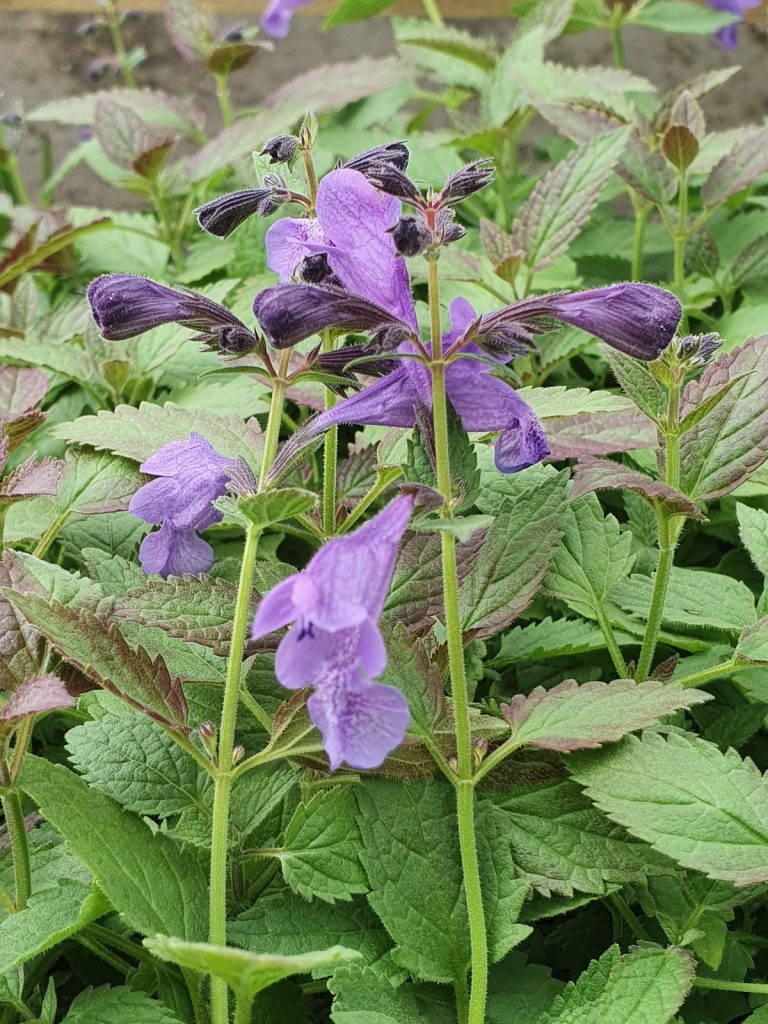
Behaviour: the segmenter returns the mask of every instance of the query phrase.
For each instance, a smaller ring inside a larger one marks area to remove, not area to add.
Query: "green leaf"
[[[45,240],[30,250],[24,249],[17,255],[3,261],[3,265],[0,271],[0,287],[4,288],[26,272],[36,267],[57,253],[73,244],[80,237],[112,226],[111,221],[106,217],[78,227],[63,227],[47,236]]]
[[[549,387],[526,387],[518,390],[518,394],[534,411],[540,419],[588,414],[598,412],[620,412],[632,407],[630,403],[622,397],[611,392],[577,387],[553,386]]]
[[[442,715],[444,704],[443,684],[439,668],[431,662],[422,641],[410,637],[402,622],[390,627],[385,618],[380,624],[387,651],[387,665],[379,678],[381,682],[394,686],[406,696],[411,714],[410,729],[422,735],[431,735],[434,727]]]
[[[720,630],[739,631],[754,622],[756,615],[753,595],[745,584],[724,574],[693,569],[674,567],[671,573],[663,615],[663,623]],[[626,611],[640,618],[646,617],[651,601],[653,582],[651,577],[636,574],[619,582],[611,592],[611,601]]]
[[[125,595],[118,595],[114,605],[114,615],[118,618],[150,627],[158,627],[171,637],[178,638],[210,648],[216,655],[227,656],[229,652],[237,593],[236,585],[209,575],[200,578],[187,576],[171,578],[167,580],[149,579],[141,572],[141,585],[130,589]],[[255,606],[253,602],[249,615],[251,619]]]
[[[672,734],[666,738],[649,732],[641,738],[632,736],[603,752],[574,754],[568,761],[568,769],[585,788],[588,796],[613,820],[683,866],[737,885],[751,885],[768,880],[768,784],[752,762],[741,758],[733,749],[723,754],[716,746],[696,737]]]
[[[479,552],[461,587],[459,596],[463,629],[481,637],[494,634],[508,625],[526,608],[537,592],[550,566],[562,533],[568,505],[566,499],[567,473],[544,476],[515,498],[503,503],[497,514],[496,522],[485,535]]]
[[[393,19],[393,29],[398,46],[408,46],[437,53],[452,58],[454,61],[472,65],[485,71],[493,70],[497,56],[492,40],[481,39],[452,25],[436,25],[418,18],[402,19]]]
[[[167,127],[193,135],[199,135],[204,123],[204,114],[190,102],[169,95],[159,90],[146,89],[113,88],[82,95],[53,100],[34,110],[25,117],[34,122],[54,122],[76,126],[93,123],[96,111],[96,106],[100,99],[106,98],[128,107],[148,123]]]
[[[111,1024],[179,1024],[179,1019],[163,1004],[140,991],[135,991],[126,987],[105,988],[83,992],[73,1002],[62,1024],[103,1024],[107,1021]]]
[[[455,1017],[452,1007],[438,1005],[437,1000],[442,994],[440,990],[430,986],[420,986],[407,983],[395,989],[381,976],[380,971],[355,964],[346,966],[335,972],[328,986],[335,996],[332,1014],[333,1024],[453,1024]]]
[[[340,0],[324,23],[323,28],[325,30],[356,21],[366,19],[381,14],[393,5],[396,0]]]
[[[142,820],[121,809],[107,797],[93,789],[66,768],[29,754],[25,757],[20,786],[40,808],[41,812],[62,835],[70,848],[88,867],[100,888],[131,928],[145,935],[154,933],[161,929],[196,940],[207,935],[208,913],[208,887],[206,878],[198,860],[184,851],[169,837],[154,833]]]
[[[605,516],[597,498],[592,493],[571,503],[567,512],[562,544],[557,553],[544,585],[547,593],[564,601],[577,613],[596,620],[602,613],[603,604],[617,583],[629,573],[635,560],[631,552],[631,535],[620,530],[618,522],[612,515]]]
[[[504,716],[511,729],[511,739],[519,746],[527,745],[564,752],[586,748],[595,748],[618,740],[628,733],[651,725],[657,720],[678,710],[713,699],[711,694],[653,680],[637,683],[632,680],[619,679],[608,682],[589,682],[579,686],[574,680],[567,680],[547,690],[539,686],[528,695],[516,694],[508,705],[503,705]]]
[[[133,651],[115,623],[110,624],[86,609],[75,610],[58,602],[33,595],[14,593],[12,599],[15,606],[34,627],[46,636],[53,647],[64,659],[100,685],[160,721],[176,727],[184,727],[187,720],[187,705],[180,682],[172,677],[164,661],[159,655],[153,661],[141,646]]]
[[[257,421],[251,420],[246,423],[234,414],[217,414],[209,411],[183,407],[168,403],[161,406],[143,402],[138,409],[130,406],[119,406],[113,411],[102,410],[96,416],[86,416],[72,422],[57,425],[50,432],[49,436],[111,452],[139,462],[145,461],[161,447],[172,440],[187,439],[191,431],[199,433],[221,454],[230,458],[243,457],[253,470],[258,471],[263,440]]]
[[[416,532],[433,532],[440,533],[444,532],[452,534],[459,542],[465,543],[478,531],[486,528],[493,523],[493,517],[485,515],[471,515],[445,519],[430,517],[416,520],[410,524],[410,529]]]
[[[768,617],[763,617],[753,624],[744,629],[740,636],[734,653],[737,661],[759,664],[768,664]]]
[[[380,960],[392,946],[389,936],[381,923],[362,899],[330,905],[321,901],[309,902],[287,891],[266,893],[250,908],[229,924],[228,931],[229,941],[255,952],[265,952],[271,949],[278,949],[285,955],[301,955],[337,942],[359,950],[365,963],[373,964]]]
[[[83,723],[67,732],[66,741],[72,763],[90,785],[109,796],[128,810],[141,814],[164,818],[181,812],[192,805],[206,809],[200,800],[208,778],[191,757],[186,753],[151,719],[128,715]]]
[[[598,1021],[615,1021],[624,1024],[667,1024],[682,1004],[692,985],[694,974],[694,961],[686,951],[652,946],[638,948],[622,956],[617,946],[612,946],[573,983],[569,983],[564,992],[556,997],[550,1009],[539,1017],[537,1024],[591,1024]]]
[[[501,830],[511,846],[512,857],[519,874],[545,895],[558,894],[569,896],[576,891],[595,894],[606,893],[611,885],[643,880],[646,875],[669,871],[669,863],[604,816],[586,797],[575,783],[568,779],[562,765],[540,753],[530,752],[514,758],[510,763],[517,770],[502,789],[486,794],[495,805]]]
[[[579,619],[554,619],[548,617],[540,621],[517,627],[503,635],[500,649],[493,659],[493,664],[506,665],[593,652],[605,649],[606,643],[602,630],[591,622]],[[618,644],[636,644],[636,639],[625,634],[615,633]]]
[[[580,461],[575,470],[571,495],[575,499],[592,492],[608,489],[630,491],[642,497],[652,505],[658,504],[664,507],[669,514],[681,514],[700,521],[705,518],[702,512],[681,492],[661,481],[612,460],[587,457]]]
[[[358,819],[363,840],[362,859],[372,887],[368,899],[397,945],[391,956],[396,962],[424,980],[449,982],[464,977],[469,965],[468,926],[456,832],[454,798],[451,788],[436,780],[407,784],[382,780],[372,781],[356,793],[360,811]],[[514,924],[528,885],[515,878],[513,864],[489,806],[477,816],[478,843],[484,892],[488,901],[487,922],[492,959],[497,959],[527,934],[527,930]]]
[[[334,946],[327,949],[293,956],[284,956],[252,953],[238,948],[190,942],[166,935],[159,934],[144,940],[147,948],[157,956],[186,968],[224,980],[243,999],[251,999],[262,990],[289,976],[308,973],[316,968],[345,963],[359,957],[359,952],[340,946]]]
[[[541,270],[551,265],[567,252],[569,244],[576,237],[600,199],[604,187],[627,142],[629,128],[623,128],[601,135],[578,149],[552,168],[537,184],[530,196],[516,216],[511,241],[524,254],[523,261],[531,270]]]
[[[760,177],[768,168],[768,127],[762,127],[754,129],[738,141],[717,163],[702,186],[701,192],[702,200],[706,206],[715,206],[723,202]]]
[[[737,503],[736,508],[739,527],[739,533],[742,543],[746,548],[755,566],[763,575],[768,577],[768,512],[742,503]]]
[[[88,885],[69,879],[61,879],[58,885],[51,886],[35,893],[29,900],[25,909],[6,918],[0,926],[0,973],[4,974],[30,959],[56,946],[111,909],[108,900],[98,891],[92,891]]]
[[[239,499],[237,503],[238,508],[254,526],[263,529],[291,518],[309,510],[315,503],[316,497],[312,492],[298,488],[292,487],[277,489]]]
[[[287,826],[282,848],[277,852],[285,880],[293,890],[310,900],[315,896],[325,901],[348,900],[355,894],[366,892],[368,887],[360,859],[360,838],[355,816],[355,804],[353,794],[347,789],[325,793],[319,793],[308,802],[299,805]]]
[[[57,514],[64,518],[74,514],[87,515],[126,510],[130,499],[145,479],[129,461],[115,458],[105,453],[100,454],[78,451],[67,453],[63,472],[59,481],[55,503]]]

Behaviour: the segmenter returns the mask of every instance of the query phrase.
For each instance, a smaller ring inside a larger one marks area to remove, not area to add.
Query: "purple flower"
[[[348,535],[329,541],[310,561],[305,570],[282,581],[265,596],[258,608],[253,626],[254,640],[294,622],[277,649],[275,672],[280,683],[291,690],[311,686],[315,691],[306,704],[312,721],[322,732],[332,771],[345,762],[353,768],[368,769],[380,766],[389,752],[402,742],[410,718],[406,699],[399,690],[373,680],[386,666],[386,651],[377,624],[393,574],[398,546],[413,510],[413,496],[401,494],[369,522]]]
[[[188,439],[169,442],[140,466],[141,471],[157,477],[137,490],[129,505],[129,511],[146,522],[161,525],[161,529],[145,537],[140,550],[140,561],[146,573],[157,573],[163,576],[207,572],[213,563],[213,552],[209,545],[195,534],[195,529],[203,530],[221,520],[221,515],[213,506],[213,501],[225,493],[230,474],[237,465],[237,460],[221,456],[205,438],[193,432]]]
[[[491,368],[486,361],[461,355],[481,356],[483,351],[475,344],[463,346],[460,356],[447,367],[445,375],[446,392],[465,429],[469,431],[502,431],[495,450],[495,465],[502,472],[517,472],[540,461],[550,453],[541,423],[531,409],[508,384],[491,374]],[[419,362],[409,358],[395,371],[317,417],[310,425],[308,435],[314,436],[335,424],[349,423],[405,427],[414,427],[421,409],[432,410],[431,378],[428,370]],[[442,339],[444,351],[464,335],[477,318],[470,304],[459,297],[450,306],[451,329]]]
[[[342,167],[328,174],[320,183],[316,199],[317,219],[282,219],[270,227],[265,240],[269,267],[279,274],[281,282],[287,282],[297,275],[306,258],[325,253],[331,273],[348,291],[372,302],[416,329],[416,319],[406,265],[397,252],[390,231],[400,222],[401,204],[396,198],[378,192],[360,171]]]
[[[262,188],[244,190],[227,194],[210,201],[195,210],[200,227],[207,232],[218,237],[228,237],[240,224],[253,215],[264,217],[271,216],[289,197],[289,191],[276,181],[273,185]]]
[[[294,11],[308,5],[314,0],[271,0],[261,18],[260,24],[264,33],[274,38],[285,38],[289,32]]]
[[[107,274],[94,279],[88,287],[87,295],[94,319],[102,336],[108,340],[125,340],[164,324],[176,322],[197,332],[196,338],[224,351],[242,353],[254,347],[257,340],[254,334],[226,308],[211,300],[192,292],[181,292],[140,276],[125,274]]]
[[[718,10],[738,16],[741,21],[745,20],[747,11],[760,5],[761,0],[708,0],[710,6]],[[723,47],[728,50],[733,50],[737,47],[738,39],[738,21],[721,28],[714,34]]]

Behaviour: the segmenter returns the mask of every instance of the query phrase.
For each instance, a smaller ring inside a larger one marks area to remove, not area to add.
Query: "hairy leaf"
[[[705,518],[703,514],[687,497],[677,490],[662,482],[614,461],[587,457],[579,462],[574,473],[572,492],[572,498],[576,499],[591,492],[607,489],[629,490],[643,497],[653,505],[657,501],[665,507],[669,514],[681,514],[700,521]]]
[[[583,388],[569,388],[560,386],[550,387],[528,387],[519,389],[518,393],[541,419],[577,416],[603,412],[620,413],[632,408],[631,403],[622,397],[606,391]]]
[[[58,602],[33,595],[9,594],[15,606],[35,628],[44,634],[57,652],[87,677],[158,720],[176,727],[184,727],[187,719],[187,705],[179,679],[172,679],[164,660],[159,655],[153,662],[141,647],[133,651],[116,625],[107,623],[86,609],[75,610]]]
[[[554,619],[549,617],[523,626],[518,626],[504,634],[499,650],[493,660],[494,664],[505,665],[592,652],[605,649],[606,643],[603,633],[594,623],[580,619]],[[628,635],[616,632],[616,638],[619,645],[637,643],[636,639]]]
[[[116,987],[85,990],[73,1002],[62,1024],[104,1024],[105,1020],[112,1024],[180,1024],[179,1019],[172,1011],[157,1000],[149,997],[146,993],[125,987]]]
[[[718,205],[754,181],[768,169],[768,126],[755,129],[738,141],[716,165],[703,185],[701,192],[703,202],[708,206]]]
[[[422,640],[409,638],[403,623],[397,623],[391,629],[384,619],[381,624],[387,652],[387,665],[380,677],[381,682],[394,686],[406,696],[411,714],[410,729],[422,735],[429,735],[442,714],[444,703],[443,685],[439,668],[430,661]]]
[[[60,679],[53,675],[47,674],[30,678],[20,685],[0,709],[0,732],[5,723],[14,723],[24,718],[48,711],[75,706],[75,701],[69,694]]]
[[[130,499],[145,479],[131,462],[123,459],[117,459],[105,453],[77,451],[68,453],[58,485],[55,505],[57,514],[63,518],[74,514],[87,515],[126,510]]]
[[[121,809],[107,797],[93,789],[66,768],[28,754],[25,759],[20,782],[22,788],[40,808],[41,812],[64,837],[69,847],[88,867],[100,888],[131,928],[143,934],[154,934],[161,929],[193,940],[204,937],[207,932],[208,884],[197,858],[182,850],[167,836],[153,833],[141,819]]]
[[[764,576],[768,576],[768,511],[741,503],[737,503],[736,508],[739,527],[739,535],[751,558],[754,565]]]
[[[653,680],[637,683],[632,680],[620,679],[609,682],[589,682],[579,686],[574,680],[567,680],[547,690],[539,686],[528,695],[518,694],[502,710],[511,730],[511,739],[518,744],[565,752],[585,748],[595,748],[618,740],[630,732],[652,725],[655,721],[680,709],[711,700],[713,695]]]
[[[604,455],[653,447],[657,442],[656,429],[649,419],[636,409],[618,413],[595,413],[587,415],[563,417],[547,423],[546,432],[553,460]]]
[[[683,866],[738,885],[752,885],[768,880],[768,784],[751,760],[742,760],[733,749],[724,754],[714,745],[696,737],[672,734],[666,738],[649,732],[641,738],[630,736],[617,745],[601,752],[575,754],[567,760],[570,772],[585,788],[588,796],[609,816],[631,832]]]
[[[674,566],[671,573],[663,615],[663,623],[721,630],[738,631],[755,621],[754,596],[745,584],[724,574]],[[631,614],[644,618],[650,606],[653,582],[652,578],[634,573],[630,578],[622,580],[611,592],[611,601]]]

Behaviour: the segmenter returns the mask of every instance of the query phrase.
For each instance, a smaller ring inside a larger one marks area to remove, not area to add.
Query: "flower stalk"
[[[487,992],[488,957],[486,925],[482,896],[474,814],[475,803],[471,735],[458,590],[458,578],[454,535],[447,530],[441,532],[445,619],[451,686],[454,708],[457,758],[456,799],[459,840],[469,923],[471,962],[471,985],[466,1013],[461,1019],[462,1024],[484,1024]],[[448,433],[447,403],[445,385],[445,364],[442,357],[437,259],[434,255],[429,261],[429,299],[431,322],[431,370],[437,480],[444,502],[442,512],[443,518],[451,518],[452,490]],[[458,1012],[463,1014],[465,985],[462,978],[457,987]]]
[[[240,574],[219,734],[218,758],[214,774],[214,799],[213,803],[209,903],[209,942],[215,945],[226,945],[226,924],[228,857],[229,811],[235,764],[233,755],[238,706],[240,697],[243,653],[247,630],[254,569],[261,529],[250,525],[247,530]],[[278,375],[274,381],[258,487],[262,491],[277,449],[286,385],[289,349],[281,354]],[[212,1024],[229,1024],[229,995],[226,981],[213,977],[211,981]]]

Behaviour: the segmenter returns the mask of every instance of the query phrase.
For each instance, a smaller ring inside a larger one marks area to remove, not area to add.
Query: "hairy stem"
[[[681,171],[679,180],[677,224],[673,235],[674,251],[674,289],[679,298],[682,294],[684,283],[684,265],[685,247],[688,235],[687,227],[688,207],[688,190],[687,175],[685,171]]]
[[[471,961],[471,986],[466,1020],[467,1024],[484,1024],[487,990],[488,956],[486,928],[481,886],[474,815],[474,792],[471,735],[458,591],[458,578],[454,535],[444,530],[441,534],[445,618],[451,687],[454,705],[455,729],[457,756],[457,777],[455,784],[459,841],[469,924]],[[445,387],[445,364],[442,358],[437,263],[433,258],[429,263],[429,294],[432,331],[431,342],[431,365],[436,464],[438,487],[444,499],[442,515],[451,518],[452,483],[449,452],[447,406]]]
[[[24,909],[31,894],[31,867],[28,840],[19,793],[14,789],[8,789],[3,792],[0,798],[8,831],[14,869],[15,895],[15,911]]]
[[[699,987],[716,990],[747,993],[764,994],[768,994],[768,984],[764,983],[734,982],[711,978],[700,978],[698,977],[694,979],[694,985]]]
[[[338,426],[333,426],[326,432],[324,440],[323,473],[322,517],[323,531],[326,537],[332,537],[336,531],[336,497],[338,446]],[[336,346],[330,331],[324,331],[323,336],[322,348],[323,352],[332,352]],[[330,410],[336,403],[336,396],[330,388],[326,388],[325,409]]]
[[[393,483],[402,475],[402,470],[398,467],[392,467],[380,473],[376,481],[351,511],[340,527],[339,533],[347,533],[367,510],[374,501]]]
[[[725,678],[739,671],[750,667],[749,663],[738,662],[735,657],[719,665],[706,669],[700,671],[673,681],[683,687],[694,687],[710,681]]]
[[[423,6],[427,17],[433,25],[440,27],[444,27],[444,21],[437,2],[434,0],[422,0]]]
[[[234,116],[229,89],[229,76],[226,74],[215,74],[214,77],[217,98],[223,123],[227,127],[231,126],[234,122]]]
[[[616,3],[612,9],[611,18],[611,25],[610,29],[615,66],[622,70],[625,66],[625,62],[622,35],[621,34],[623,19],[623,10],[620,4]]]
[[[61,530],[66,525],[68,517],[68,513],[62,513],[55,517],[53,521],[47,529],[32,552],[33,557],[41,559],[45,557],[51,545]]]
[[[616,671],[621,678],[626,678],[628,674],[627,664],[621,652],[612,627],[602,603],[598,601],[596,607],[598,619],[598,623],[605,639],[607,647],[609,653]]]
[[[234,1024],[250,1024],[251,1020],[253,1000],[239,995],[236,1004],[236,1008]]]
[[[630,196],[635,214],[634,221],[633,247],[631,269],[631,281],[639,281],[642,277],[643,254],[645,229],[652,208],[631,189]]]
[[[248,623],[250,601],[255,561],[261,529],[251,525],[247,530],[238,588],[219,735],[218,762],[214,776],[209,906],[209,942],[215,945],[226,945],[227,863],[230,797],[234,774],[233,752],[238,705],[241,693],[242,659]],[[279,373],[274,382],[264,444],[259,489],[263,491],[267,474],[276,453],[286,385],[289,349],[281,354]],[[223,979],[211,978],[212,1024],[229,1024],[229,1001],[227,984]]]
[[[114,0],[109,0],[106,5],[106,19],[113,46],[121,71],[125,85],[129,88],[135,88],[136,84],[133,72],[121,33],[121,19]]]

